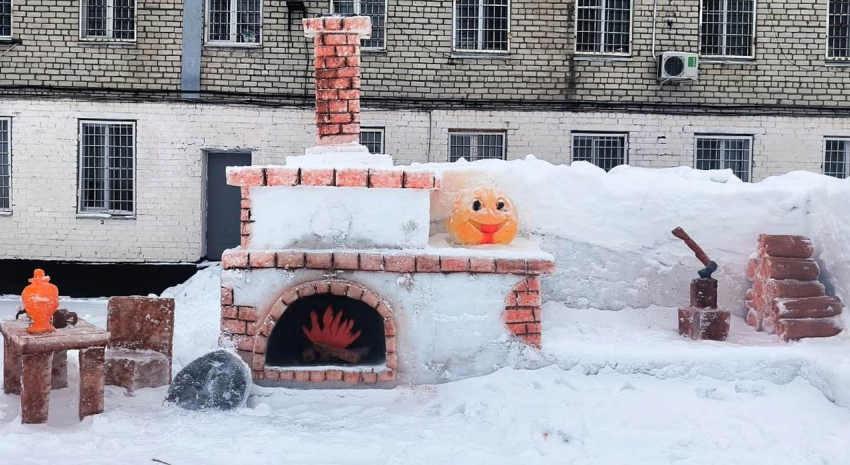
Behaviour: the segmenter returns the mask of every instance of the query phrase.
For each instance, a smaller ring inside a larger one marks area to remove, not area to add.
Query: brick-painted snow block
[[[695,340],[704,340],[702,339],[722,341],[727,338],[730,326],[731,315],[729,311],[720,309],[704,308],[682,307],[678,309],[679,328],[679,332],[683,335]]]

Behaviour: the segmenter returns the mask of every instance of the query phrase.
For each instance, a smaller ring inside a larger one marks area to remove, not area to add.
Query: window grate
[[[11,148],[10,119],[0,119],[0,211],[7,211],[11,209]]]
[[[207,42],[224,42],[246,44],[257,44],[261,43],[262,27],[262,0],[208,0],[207,7]]]
[[[843,179],[850,178],[850,138],[845,138],[841,139],[825,139],[825,153],[823,170],[825,175]]]
[[[631,0],[576,0],[576,53],[625,54],[630,53],[631,31]]]
[[[450,133],[449,138],[449,161],[454,162],[462,158],[468,161],[473,161],[487,159],[505,159],[505,133]]]
[[[361,128],[360,137],[360,144],[368,148],[369,153],[376,154],[384,154],[384,134],[385,130],[382,128]]]
[[[587,161],[607,171],[617,166],[627,163],[627,135],[623,134],[573,134],[572,140],[573,148],[573,161]]]
[[[702,0],[702,6],[700,44],[700,54],[706,56],[749,57],[753,56],[755,5],[755,0]]]
[[[850,0],[829,0],[828,25],[828,47],[827,56],[831,59],[850,59]]]
[[[696,146],[695,169],[708,170],[731,169],[735,175],[745,182],[749,182],[751,177],[752,159],[752,137],[730,136],[699,136],[696,140]]]
[[[350,14],[356,14],[370,17],[372,22],[372,38],[361,40],[361,47],[368,49],[385,49],[386,17],[387,0],[333,0],[331,3],[331,10],[333,13]]]
[[[509,13],[510,5],[509,0],[455,0],[454,43],[455,50],[462,51],[485,52],[508,52],[509,20]]]
[[[12,33],[12,21],[11,4],[11,0],[0,0],[0,37],[11,37]]]
[[[85,122],[81,123],[80,142],[80,186],[79,211],[86,213],[132,214],[134,210],[134,166],[135,152],[134,123]]]
[[[83,31],[80,37],[85,38],[102,38],[114,40],[135,40],[136,7],[135,0],[82,0],[81,6]]]

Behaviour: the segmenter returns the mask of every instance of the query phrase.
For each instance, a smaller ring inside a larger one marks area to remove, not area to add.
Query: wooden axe
[[[697,272],[701,279],[711,279],[713,272],[717,270],[718,266],[716,262],[712,261],[706,254],[680,226],[671,231],[674,236],[684,241],[687,246],[694,252],[696,257],[705,267]]]

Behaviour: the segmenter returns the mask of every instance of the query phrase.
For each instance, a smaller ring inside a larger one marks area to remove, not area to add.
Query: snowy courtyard
[[[96,464],[132,463],[205,464],[264,463],[358,464],[395,463],[712,464],[845,464],[850,462],[850,342],[846,336],[788,344],[749,328],[741,318],[734,317],[728,342],[683,340],[676,332],[675,309],[660,307],[612,312],[568,308],[549,302],[544,312],[544,349],[539,355],[524,354],[538,369],[501,368],[487,376],[435,385],[403,386],[392,389],[309,390],[254,388],[246,407],[229,412],[189,412],[162,404],[167,388],[143,389],[128,397],[122,388],[107,386],[105,413],[76,422],[76,357],[70,356],[70,387],[53,392],[47,425],[20,425],[19,396],[0,394],[0,455],[20,464],[39,463]],[[165,292],[177,300],[174,371],[216,347],[219,330],[218,267],[202,270],[186,284]],[[62,305],[97,325],[105,325],[105,300],[65,300]],[[0,319],[11,318],[19,302],[13,295],[0,299]]]

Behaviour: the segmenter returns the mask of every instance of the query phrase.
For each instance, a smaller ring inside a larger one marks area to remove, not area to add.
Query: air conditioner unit
[[[664,52],[661,56],[658,71],[658,79],[663,82],[672,81],[697,80],[698,75],[699,62],[697,54],[685,52]]]

